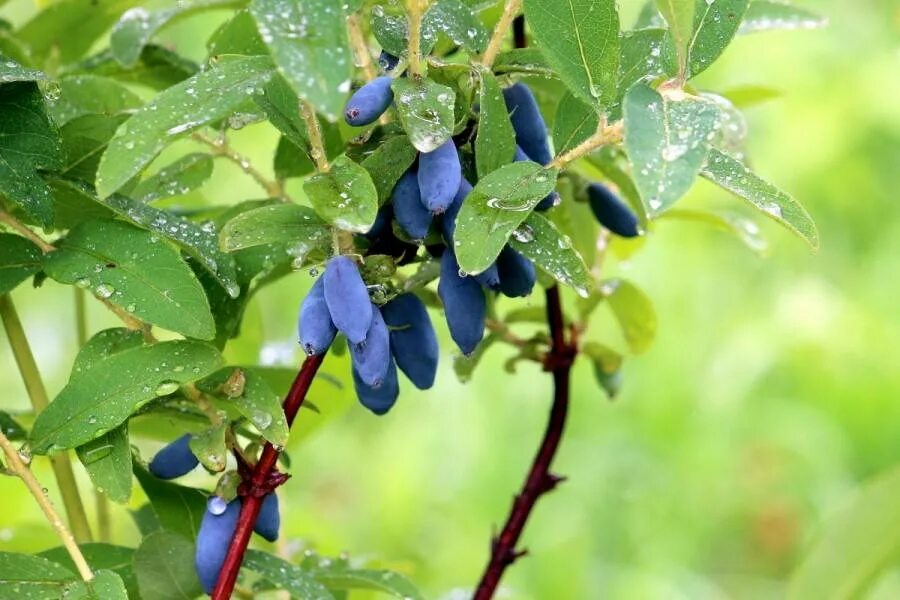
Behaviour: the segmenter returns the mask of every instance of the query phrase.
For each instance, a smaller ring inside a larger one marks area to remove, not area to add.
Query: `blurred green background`
[[[802,200],[819,224],[823,248],[814,256],[794,237],[765,222],[771,244],[768,258],[759,258],[731,238],[701,225],[661,222],[641,252],[608,268],[642,286],[656,303],[660,334],[651,351],[626,363],[624,391],[615,402],[606,401],[586,363],[576,367],[571,422],[554,470],[571,479],[539,504],[523,536],[530,555],[507,572],[502,597],[519,599],[776,598],[829,514],[848,500],[862,482],[900,462],[900,173],[900,7],[895,0],[797,1],[831,19],[828,29],[742,36],[696,84],[714,92],[754,83],[780,90],[781,97],[749,110],[751,156],[756,170]],[[485,565],[492,527],[501,525],[543,430],[551,392],[548,377],[529,364],[510,376],[501,369],[509,351],[496,348],[468,386],[457,383],[447,351],[435,389],[423,394],[407,388],[390,416],[376,419],[329,385],[316,387],[311,400],[335,415],[328,421],[307,411],[300,416],[306,432],[291,445],[293,477],[282,490],[284,530],[290,548],[371,558],[408,573],[428,597],[465,598]],[[14,295],[52,395],[64,386],[76,349],[71,290],[48,281],[40,291],[21,287]],[[251,307],[244,338],[228,350],[233,360],[293,365],[301,358],[295,342],[295,313],[311,277],[300,272],[262,293]],[[19,481],[0,477],[0,550],[39,551],[57,543]],[[229,164],[220,163],[210,184],[177,204],[232,204],[262,193]],[[188,20],[164,32],[166,42],[199,60],[206,36],[225,13]],[[0,407],[23,410],[29,405],[6,342],[0,343]],[[276,135],[263,125],[236,132],[235,144],[266,171]],[[701,181],[684,201],[684,206],[741,208],[738,201]],[[115,508],[115,542],[133,545],[139,536],[125,509]],[[613,322],[599,317],[589,337],[619,345]],[[900,598],[900,571],[877,584],[875,597]],[[91,304],[89,318],[92,331],[117,324],[101,307]],[[330,356],[324,370],[347,383],[348,366]],[[18,23],[27,15],[17,2],[0,12]],[[623,23],[636,13],[637,1],[622,0]],[[37,475],[48,484],[53,480],[44,460],[36,460]],[[209,486],[213,480],[198,474],[190,483]],[[144,457],[159,446],[147,443]],[[528,301],[541,306],[540,293]]]

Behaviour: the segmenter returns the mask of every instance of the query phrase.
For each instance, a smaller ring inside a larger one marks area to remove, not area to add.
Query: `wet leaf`
[[[253,209],[241,213],[229,221],[222,230],[220,236],[222,247],[229,252],[276,243],[283,244],[293,248],[292,255],[301,256],[316,248],[329,250],[331,246],[331,228],[310,208],[293,204],[274,204]]]
[[[562,154],[574,148],[597,132],[600,120],[600,116],[595,107],[587,104],[569,92],[564,95],[559,103],[554,121],[553,139],[557,154]]]
[[[404,576],[395,572],[383,570],[353,569],[337,567],[330,569],[316,569],[313,574],[317,580],[333,590],[375,590],[403,600],[420,600],[424,598],[414,585]]]
[[[143,518],[144,526],[152,525],[156,531],[160,528],[180,535],[192,541],[196,538],[207,504],[207,492],[162,480],[149,473],[143,466],[135,464],[134,473],[149,500],[149,515],[155,516],[155,519],[145,514]]]
[[[130,499],[132,487],[132,461],[131,446],[129,442],[127,426],[123,425],[91,441],[76,448],[78,458],[87,471],[95,488],[102,491],[114,502],[125,503]]]
[[[83,543],[78,546],[88,563],[94,569],[100,569],[114,571],[123,581],[129,594],[129,599],[137,596],[137,586],[132,567],[132,558],[135,551],[131,548],[103,543]],[[39,556],[46,558],[68,569],[74,573],[77,569],[66,549],[60,546],[39,553]]]
[[[562,234],[550,220],[538,213],[533,213],[513,232],[509,242],[510,246],[532,261],[556,280],[573,288],[580,296],[587,296],[591,287],[592,279],[583,259],[573,246],[570,238]]]
[[[304,183],[304,190],[316,212],[326,221],[344,230],[363,233],[369,230],[374,222],[378,211],[378,193],[367,170],[344,155],[332,162],[330,170],[325,173],[318,173]]]
[[[478,70],[481,78],[479,97],[479,116],[478,131],[475,143],[475,156],[478,176],[482,177],[511,162],[515,154],[515,132],[512,127],[499,83],[490,71],[482,68]]]
[[[362,167],[368,171],[377,190],[379,202],[382,205],[389,201],[393,190],[397,182],[412,165],[417,157],[417,152],[406,135],[393,137],[383,142],[361,162]]]
[[[392,85],[395,96],[395,105],[404,128],[413,146],[421,152],[430,153],[445,143],[451,137],[455,122],[454,112],[455,100],[455,91],[430,79],[416,81],[406,78],[395,79]]]
[[[226,444],[226,437],[227,423],[222,423],[216,426],[209,427],[192,435],[189,444],[191,450],[205,468],[214,473],[218,473],[224,471],[226,467],[228,452]]]
[[[256,550],[250,549],[246,554],[243,567],[255,572],[279,588],[288,591],[292,597],[301,598],[308,600],[334,600],[334,597],[323,584],[318,582],[311,573],[276,556]]]
[[[0,233],[0,296],[11,291],[27,278],[40,270],[42,251],[31,242],[24,238],[14,234]]]
[[[231,405],[255,427],[266,440],[279,447],[283,447],[287,444],[289,432],[282,406],[282,397],[271,386],[267,378],[258,370],[251,367],[226,367],[197,385],[201,390],[221,398]],[[235,377],[239,377],[241,385],[230,389],[229,384]]]
[[[457,226],[455,234],[455,249],[461,269],[470,274],[480,273],[492,264],[506,244],[511,234],[527,218],[534,207],[554,189],[558,172],[554,169],[546,169],[534,162],[524,161],[507,165],[483,178],[465,200],[457,218]]]
[[[718,0],[710,2],[703,0],[696,0],[696,4],[694,30],[689,49],[689,76],[694,77],[707,68],[719,57],[735,36],[748,5],[749,0]]]
[[[488,33],[481,21],[477,18],[470,7],[460,0],[435,0],[428,10],[423,19],[423,28],[443,33],[456,44],[477,53],[483,52],[487,46],[489,39]]]
[[[671,41],[678,63],[678,73],[684,76],[687,72],[690,46],[694,29],[694,18],[697,0],[655,0],[656,6],[663,17],[668,24],[671,35]]]
[[[557,77],[556,72],[538,48],[523,48],[510,50],[500,53],[494,61],[493,70],[496,74],[522,74],[553,78]]]
[[[73,120],[88,115],[102,115],[110,117],[130,114],[142,106],[143,102],[137,95],[115,79],[87,74],[62,77],[58,82],[59,94],[56,99],[48,103],[48,112],[55,122],[61,127]]]
[[[662,28],[646,28],[623,32],[620,42],[620,59],[618,79],[618,92],[615,106],[610,112],[610,118],[615,119],[621,116],[621,103],[628,90],[635,84],[644,79],[653,79],[666,74],[666,56],[665,51],[669,42],[669,35],[667,30]]]
[[[0,597],[7,598],[18,598],[40,600],[57,600],[63,596],[63,592],[71,582],[77,579],[75,573],[43,557],[9,552],[0,552]]]
[[[143,180],[131,191],[130,196],[139,202],[147,203],[162,199],[185,194],[202,186],[213,173],[213,158],[210,154],[198,153],[193,153],[182,157]]]
[[[192,600],[203,593],[194,565],[194,544],[183,536],[169,531],[158,531],[144,537],[134,555],[134,569],[142,600]]]
[[[48,79],[47,75],[39,70],[27,67],[8,57],[5,57],[0,54],[0,84],[16,82],[28,82],[39,81]]]

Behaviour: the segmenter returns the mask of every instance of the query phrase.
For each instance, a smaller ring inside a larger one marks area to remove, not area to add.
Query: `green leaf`
[[[191,450],[205,468],[214,473],[225,471],[228,452],[226,445],[226,437],[227,423],[222,423],[217,426],[213,426],[194,434],[191,438],[189,444]]]
[[[749,249],[762,256],[766,254],[768,249],[768,244],[759,227],[755,222],[739,214],[725,211],[683,209],[675,208],[662,215],[663,219],[677,220],[704,223],[724,232],[731,234],[745,244]]]
[[[46,410],[41,413],[35,421],[31,435],[33,451],[43,454],[49,451],[77,447],[99,437],[122,424],[130,415],[155,398],[173,393],[180,385],[197,380],[217,370],[222,365],[222,357],[214,347],[200,342],[177,340],[128,349],[91,363],[72,378]]]
[[[304,190],[317,214],[326,221],[344,230],[363,233],[369,230],[374,222],[378,211],[378,192],[367,170],[344,155],[332,161],[330,171],[318,173],[304,182]]]
[[[696,0],[694,31],[689,50],[689,76],[694,77],[707,68],[719,57],[734,37],[741,22],[748,5],[749,0],[718,0],[710,3],[705,0]]]
[[[183,195],[202,186],[212,174],[214,165],[212,156],[204,153],[192,153],[180,158],[151,176],[143,180],[131,191],[130,196],[139,202],[146,203],[175,196]]]
[[[243,4],[238,0],[194,0],[189,3],[178,3],[172,8],[152,12],[140,7],[126,11],[112,29],[110,36],[110,49],[113,55],[123,66],[130,67],[137,63],[144,48],[158,31],[182,18],[210,9],[235,7]]]
[[[114,571],[101,570],[94,573],[94,577],[89,584],[79,580],[61,596],[67,600],[129,600],[128,592],[122,579]]]
[[[866,593],[877,576],[894,568],[900,545],[900,504],[896,501],[900,491],[900,470],[893,469],[876,477],[864,485],[834,514],[827,519],[808,555],[792,575],[787,594],[788,600],[849,599],[869,597]]]
[[[553,139],[557,154],[562,154],[574,148],[596,133],[598,129],[600,118],[594,106],[586,104],[569,91],[562,98],[559,103],[554,121]]]
[[[389,14],[386,10],[372,11],[371,16],[373,33],[379,45],[386,51],[396,56],[403,56],[408,51],[408,31],[407,20],[402,17]],[[423,54],[428,54],[435,45],[437,34],[432,23],[423,19],[421,35],[421,49]]]
[[[6,437],[12,441],[17,441],[25,439],[27,436],[27,432],[13,417],[6,412],[0,410],[0,430]]]
[[[76,576],[73,572],[43,557],[9,552],[0,552],[0,598],[19,598],[31,600],[58,600]]]
[[[150,502],[150,506],[159,524],[163,529],[179,534],[190,541],[196,538],[204,514],[206,510],[207,498],[205,493],[199,490],[179,485],[175,483],[158,479],[141,466],[135,465],[134,473]]]
[[[210,56],[215,56],[227,54],[235,54],[252,56],[257,55],[264,55],[268,53],[268,49],[260,36],[253,16],[246,9],[236,12],[233,17],[225,22],[212,34],[207,42],[207,49]]]
[[[633,284],[625,280],[619,279],[611,279],[603,282],[600,287],[600,291],[606,301],[609,305],[621,328],[625,338],[632,352],[639,354],[649,349],[655,339],[657,328],[657,318],[650,299],[646,294]]]
[[[345,100],[350,89],[352,71],[346,25],[343,13],[333,0],[252,0],[249,9],[256,21],[260,34],[267,45],[279,71],[302,99],[306,100],[330,121],[336,121],[343,111]]]
[[[615,398],[620,390],[622,381],[621,370],[623,359],[621,354],[604,345],[592,341],[584,344],[581,351],[592,361],[595,377],[597,381],[611,399]]]
[[[10,292],[27,278],[40,270],[42,251],[31,242],[24,238],[14,234],[0,233],[0,295]]]
[[[10,58],[0,53],[0,84],[16,82],[29,82],[47,80],[48,76],[39,70],[29,68]]]
[[[452,136],[455,118],[454,114],[455,98],[454,90],[429,79],[418,81],[408,78],[398,78],[391,84],[395,97],[395,105],[404,128],[413,146],[421,152],[430,153],[445,143]]]
[[[611,113],[611,118],[619,118],[621,111],[621,102],[628,90],[635,84],[645,79],[654,79],[666,73],[666,60],[665,50],[667,46],[669,35],[667,29],[657,28],[647,28],[624,32],[620,41],[620,60],[618,80],[618,90],[616,107]]]
[[[270,60],[266,57],[240,57],[233,60],[223,61],[214,67],[166,89],[124,123],[111,141],[100,162],[96,183],[98,195],[103,199],[119,189],[140,172],[168,145],[193,130],[226,117],[260,89],[272,75]]]
[[[399,135],[385,140],[359,164],[369,172],[378,193],[379,204],[383,205],[390,200],[392,192],[397,182],[413,164],[417,155],[417,151],[412,145],[408,137],[404,135]]]
[[[776,30],[814,29],[827,25],[828,19],[810,11],[780,0],[751,0],[739,29],[739,34],[744,34]]]
[[[294,204],[280,203],[269,206],[265,206],[242,212],[228,222],[220,233],[222,247],[228,252],[274,243],[284,243],[292,246],[309,245],[311,250],[314,247],[331,248],[331,229],[311,208]]]
[[[287,444],[289,432],[282,406],[282,397],[270,385],[266,377],[258,370],[251,367],[227,367],[198,384],[201,390],[221,398],[231,405],[255,427],[266,440],[279,447],[283,447]]]
[[[243,566],[248,569],[257,573],[276,586],[289,592],[293,597],[308,600],[334,600],[334,597],[323,584],[318,582],[309,572],[276,556],[256,550],[250,549],[246,554]]]
[[[98,221],[81,223],[59,244],[57,250],[45,256],[44,269],[51,278],[63,283],[91,289],[94,294],[124,309],[138,318],[161,327],[200,339],[211,339],[214,335],[215,327],[206,297],[196,277],[175,249],[157,235],[119,221]]]
[[[644,84],[637,84],[626,95],[624,108],[625,130],[625,146],[633,168],[633,175],[640,194],[653,214],[661,213],[687,192],[692,185],[709,152],[709,140],[719,122],[719,112],[715,104],[705,99],[689,96],[663,96]]]
[[[95,115],[116,116],[130,113],[141,107],[143,103],[140,97],[119,82],[110,78],[85,74],[64,77],[59,80],[59,96],[48,104],[48,113],[59,126],[63,126],[73,120],[86,115]]]
[[[134,554],[134,571],[137,579],[142,600],[191,600],[201,594],[202,590],[194,565],[194,544],[180,534],[162,530],[152,533],[144,538]]]
[[[137,598],[137,584],[132,567],[132,558],[135,551],[131,548],[103,543],[86,543],[78,545],[81,551],[89,565],[95,570],[100,569],[113,571],[122,579],[129,594],[129,598]],[[68,569],[73,573],[78,571],[68,552],[64,547],[60,546],[39,553],[38,556],[48,559]]]
[[[459,0],[436,0],[429,8],[423,19],[423,28],[443,33],[454,43],[474,52],[479,53],[483,52],[487,46],[489,40],[489,36],[481,21],[477,18],[471,8]]]
[[[78,457],[88,473],[95,488],[102,491],[114,502],[125,503],[130,499],[132,486],[132,457],[128,434],[127,425],[122,425],[103,435],[91,441],[76,448]]]
[[[98,39],[113,25],[122,12],[138,4],[140,0],[110,0],[103,2],[86,2],[82,0],[60,0],[49,5],[28,22],[16,33],[16,37],[28,46],[30,55],[33,61],[39,65],[50,58],[57,64],[67,64],[84,56]]]
[[[671,42],[674,47],[678,62],[678,72],[684,80],[687,72],[690,46],[694,29],[694,18],[697,0],[655,0],[656,6],[668,24],[671,35]]]
[[[510,246],[532,261],[558,281],[573,288],[580,295],[586,297],[591,287],[592,279],[583,258],[573,247],[571,239],[560,232],[552,222],[539,213],[532,213],[513,233],[509,241]]]
[[[714,183],[749,202],[753,206],[803,239],[815,250],[819,245],[818,232],[815,223],[803,206],[788,194],[762,179],[737,159],[715,149],[711,149],[708,161],[702,171],[702,175]]]
[[[557,73],[547,61],[542,52],[536,48],[511,49],[500,53],[494,61],[493,70],[496,74],[518,74],[531,75],[550,78],[557,77]]]
[[[308,135],[305,123],[300,115],[300,103],[297,95],[284,78],[277,74],[265,85],[263,95],[254,98],[255,102],[263,109],[272,125],[282,132],[287,139],[297,146],[304,149],[308,148]]]
[[[84,61],[71,71],[75,73],[86,73],[113,78],[123,82],[136,84],[158,90],[165,89],[185,80],[198,72],[199,68],[195,63],[162,46],[148,45],[143,51],[139,62],[133,68],[125,68],[113,58],[109,49]]]
[[[3,142],[0,146],[0,193],[44,226],[52,224],[53,206],[50,190],[37,171],[58,169],[62,167],[64,158],[58,132],[46,114],[43,98],[34,82],[9,83],[0,87],[0,138]]]
[[[619,18],[615,0],[525,0],[525,14],[532,31],[548,61],[558,72],[560,77],[570,90],[584,102],[592,105],[611,106],[615,99],[619,58]]]
[[[455,249],[461,270],[473,275],[482,272],[492,264],[506,244],[510,236],[528,216],[533,208],[554,189],[558,170],[546,169],[534,162],[523,161],[504,166],[480,180],[463,204],[457,218],[457,226],[455,234]]]
[[[316,569],[315,574],[316,579],[332,590],[354,590],[358,589],[379,591],[404,600],[423,600],[423,596],[413,584],[404,576],[392,571],[378,570],[349,569],[338,567],[331,569]]]
[[[480,111],[477,136],[475,142],[475,157],[478,176],[483,177],[512,161],[515,154],[515,132],[512,127],[499,83],[489,70],[480,67],[479,72],[481,79],[479,98]]]
[[[60,130],[66,160],[60,171],[60,175],[66,178],[91,183],[95,180],[97,168],[102,155],[119,126],[128,116],[124,114],[110,116],[99,114],[89,114],[73,119],[65,124]],[[65,219],[56,214],[54,223],[57,228],[66,229]],[[57,203],[56,213],[62,212]]]

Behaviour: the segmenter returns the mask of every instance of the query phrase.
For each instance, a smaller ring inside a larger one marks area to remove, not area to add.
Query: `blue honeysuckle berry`
[[[449,208],[459,190],[462,179],[462,171],[458,153],[454,141],[450,139],[430,153],[422,153],[419,158],[418,179],[422,204],[434,214],[442,214]]]
[[[382,50],[379,56],[378,63],[382,70],[386,73],[390,73],[395,69],[399,62],[399,57]]]
[[[510,119],[516,134],[516,142],[530,159],[542,165],[548,165],[553,159],[548,142],[546,125],[535,98],[528,86],[520,82],[503,90],[503,93]]]
[[[328,261],[324,275],[324,294],[332,321],[337,329],[347,337],[351,344],[359,344],[364,341],[372,321],[372,307],[367,288],[360,274],[356,263],[348,256],[335,256]]]
[[[417,174],[409,169],[396,184],[392,193],[392,202],[394,215],[401,228],[414,240],[421,240],[427,236],[433,217],[432,213],[422,203]]]
[[[460,275],[460,269],[452,248],[447,248],[442,257],[438,293],[442,301],[451,337],[465,355],[473,353],[484,336],[486,313],[486,299],[482,287],[474,277],[465,277]]]
[[[434,328],[424,303],[415,294],[407,293],[398,296],[383,306],[381,311],[385,321],[390,329],[390,338],[391,352],[398,367],[416,387],[423,390],[431,388],[434,384],[439,358],[439,346]]]
[[[304,300],[301,305],[298,327],[300,344],[308,355],[317,355],[326,352],[334,340],[337,330],[332,320],[325,297],[324,277],[319,277]]]
[[[514,249],[507,245],[502,250],[496,262],[500,278],[500,290],[506,297],[524,297],[530,295],[536,282],[536,270],[533,263]]]
[[[195,551],[195,567],[204,591],[209,594],[214,588],[226,556],[230,542],[236,529],[241,509],[241,501],[237,499],[227,502],[215,496],[210,498],[198,532]]]
[[[374,387],[367,385],[354,370],[353,374],[354,386],[358,399],[362,405],[378,416],[386,414],[395,404],[399,394],[399,384],[396,364],[391,360],[386,374],[380,386]]]
[[[158,478],[168,480],[183,476],[195,468],[200,462],[190,449],[189,445],[191,438],[191,434],[185,434],[167,445],[158,452],[151,461],[148,466],[149,471]]]
[[[475,279],[485,288],[495,292],[501,290],[501,280],[497,264],[496,262],[483,272],[475,276]]]
[[[389,331],[380,311],[377,307],[373,305],[371,324],[364,341],[359,344],[351,344],[350,349],[352,362],[354,371],[366,385],[376,388],[381,385],[387,373],[391,360]]]
[[[634,212],[614,193],[605,185],[598,183],[588,185],[587,192],[590,207],[599,223],[614,234],[624,237],[636,237],[640,235],[639,221]]]
[[[258,517],[254,526],[254,531],[268,541],[273,542],[278,539],[280,526],[279,498],[273,491],[264,497]]]
[[[352,126],[364,126],[373,123],[387,110],[393,101],[393,93],[391,86],[393,79],[389,76],[381,76],[367,83],[352,95],[345,108],[345,121]]]

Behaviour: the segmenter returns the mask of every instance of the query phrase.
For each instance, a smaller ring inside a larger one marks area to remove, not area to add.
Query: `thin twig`
[[[564,320],[558,288],[554,286],[546,291],[548,321],[552,340],[551,352],[546,356],[545,369],[552,373],[554,382],[554,396],[547,428],[523,487],[514,500],[510,513],[500,534],[492,540],[490,559],[473,596],[473,600],[488,600],[493,597],[505,569],[527,552],[515,549],[533,508],[540,497],[554,489],[565,478],[551,473],[550,468],[561,441],[567,417],[569,402],[569,380],[571,366],[577,352],[575,345],[566,339]]]
[[[555,157],[548,167],[561,169],[578,159],[592,152],[605,145],[615,144],[621,142],[623,134],[623,128],[621,120],[609,125],[607,125],[602,119],[596,133],[586,140],[574,148]]]
[[[486,319],[485,324],[486,328],[491,332],[499,336],[504,341],[512,345],[523,349],[529,345],[528,341],[520,337],[513,333],[506,323],[492,319]]]
[[[25,464],[8,438],[0,430],[0,445],[6,457],[8,469],[22,480],[38,504],[65,547],[77,568],[80,576],[86,582],[90,582],[94,576],[75,539],[58,514],[45,493],[43,488],[29,468]]]
[[[493,34],[480,62],[490,70],[501,48],[509,29],[520,10],[522,5],[522,0],[507,0],[505,4],[504,11],[494,30]]]
[[[242,505],[237,527],[234,533],[215,588],[211,596],[211,600],[227,600],[231,597],[248,544],[265,495],[272,491],[271,479],[277,474],[275,467],[280,451],[267,441],[250,477],[241,484],[242,496]],[[324,353],[306,358],[283,404],[286,420],[290,428],[325,357]]]
[[[417,78],[423,74],[423,65],[421,48],[422,18],[427,9],[429,4],[429,0],[407,0],[409,44],[408,58],[410,75]]]
[[[319,172],[326,173],[330,171],[330,165],[324,144],[320,125],[314,108],[306,100],[300,100],[300,114],[306,126],[310,147],[310,154]]]
[[[41,238],[29,228],[25,226],[10,214],[0,209],[0,221],[19,233],[40,248],[42,252],[47,253],[55,250],[55,247]]]
[[[35,414],[42,412],[49,405],[49,398],[21,321],[9,294],[0,295],[0,319],[3,323],[16,362]],[[92,537],[86,514],[69,457],[65,451],[51,454],[50,460],[68,519],[76,540],[81,543],[91,541]]]
[[[270,197],[275,198],[284,198],[284,189],[280,183],[269,179],[256,169],[249,159],[233,150],[230,146],[228,142],[224,137],[217,139],[210,138],[199,132],[191,133],[191,139],[209,147],[213,155],[222,157],[232,162],[253,179],[263,188]]]
[[[352,13],[347,18],[347,25],[349,41],[354,55],[356,65],[361,68],[367,80],[372,80],[376,78],[378,74],[375,66],[367,43],[361,27],[360,16],[356,13]]]

